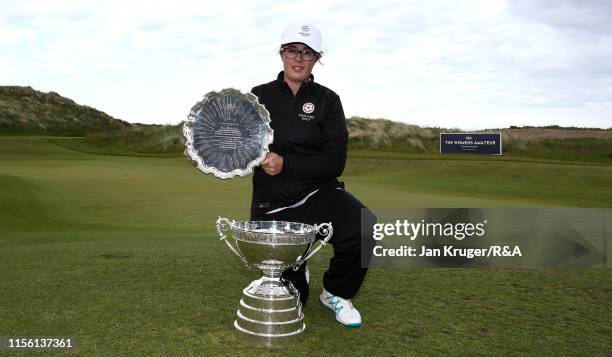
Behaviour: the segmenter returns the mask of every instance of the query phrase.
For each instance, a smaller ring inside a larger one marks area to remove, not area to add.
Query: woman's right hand
[[[283,157],[273,152],[268,152],[263,162],[262,160],[261,166],[264,171],[267,175],[274,176],[279,174],[282,172],[283,162]]]

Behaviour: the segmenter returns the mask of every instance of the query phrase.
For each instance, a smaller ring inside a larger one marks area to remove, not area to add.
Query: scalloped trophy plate
[[[245,176],[252,173],[254,167],[264,160],[268,151],[268,146],[273,140],[273,131],[270,126],[270,114],[263,105],[259,104],[256,96],[250,93],[244,93],[230,87],[217,92],[213,91],[206,94],[202,100],[193,106],[183,127],[183,133],[186,139],[186,154],[197,164],[197,168],[205,173],[211,173],[220,179],[228,179],[237,176]]]

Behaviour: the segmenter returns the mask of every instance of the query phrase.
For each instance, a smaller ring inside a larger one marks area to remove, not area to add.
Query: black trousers
[[[332,294],[347,299],[352,299],[357,293],[366,275],[373,248],[375,242],[372,237],[372,230],[377,218],[361,202],[344,189],[343,182],[321,188],[303,204],[294,208],[288,208],[275,213],[267,214],[263,211],[255,210],[251,211],[251,220],[268,220],[289,221],[310,224],[317,224],[331,222],[333,229],[333,235],[329,242],[333,245],[333,256],[330,261],[328,270],[324,273],[323,282],[324,288]],[[283,279],[289,280],[300,293],[300,299],[305,305],[310,290],[306,281],[305,270],[306,264],[303,264],[297,272],[290,268],[282,274]]]

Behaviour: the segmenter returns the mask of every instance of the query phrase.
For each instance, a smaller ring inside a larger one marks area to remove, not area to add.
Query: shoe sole
[[[351,323],[347,324],[343,323],[336,318],[335,319],[336,321],[345,326],[351,328],[357,328],[362,326],[362,323]],[[327,309],[335,313],[334,309],[325,304],[324,302],[319,299],[320,304]]]

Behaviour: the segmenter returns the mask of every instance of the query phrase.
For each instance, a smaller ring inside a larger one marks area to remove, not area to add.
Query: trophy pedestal
[[[285,337],[297,335],[305,330],[304,317],[298,291],[292,285],[281,282],[280,278],[264,277],[252,282],[243,291],[243,295],[234,325],[240,331],[249,334],[262,337]]]

